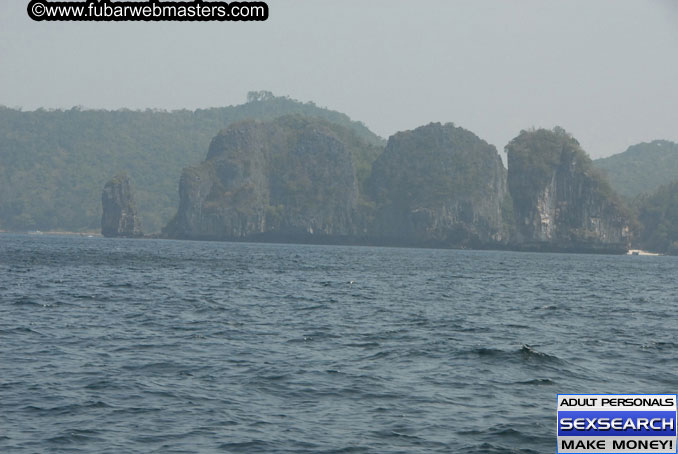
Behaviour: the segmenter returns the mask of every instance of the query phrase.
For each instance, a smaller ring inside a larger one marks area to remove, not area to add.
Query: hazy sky
[[[451,122],[469,129],[501,150],[523,128],[560,125],[573,134],[594,158],[622,152],[631,144],[660,138],[678,141],[678,0],[506,0],[502,1],[296,0],[269,0],[270,16],[266,22],[176,23],[104,23],[34,22],[26,15],[27,0],[0,0],[0,104],[32,110],[38,107],[67,108],[77,105],[92,108],[192,108],[241,104],[249,90],[267,90],[347,113],[384,137],[434,121]]]

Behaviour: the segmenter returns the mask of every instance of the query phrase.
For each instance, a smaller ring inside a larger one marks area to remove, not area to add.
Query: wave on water
[[[475,356],[483,358],[495,359],[499,361],[509,361],[530,362],[543,363],[562,364],[564,361],[557,356],[538,351],[533,347],[527,344],[523,344],[513,349],[503,349],[487,347],[478,347],[468,350],[460,352],[460,356],[470,357]]]

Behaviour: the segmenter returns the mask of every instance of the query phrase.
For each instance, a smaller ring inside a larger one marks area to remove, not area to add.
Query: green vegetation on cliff
[[[678,144],[664,140],[656,140],[649,143],[641,143],[630,147],[624,152],[605,158],[595,160],[594,165],[605,173],[611,185],[616,192],[625,197],[632,198],[641,194],[649,194],[655,191],[661,186],[670,183],[678,177]]]
[[[303,103],[284,97],[276,97],[268,92],[251,92],[246,104],[220,108],[175,111],[85,110],[79,109],[25,112],[0,106],[0,229],[15,230],[99,230],[101,216],[101,189],[112,174],[126,171],[135,183],[136,200],[141,221],[148,232],[159,231],[175,213],[178,203],[177,184],[183,168],[201,161],[211,140],[218,131],[232,123],[248,119],[271,119],[292,113],[320,118],[344,126],[365,142],[379,148],[384,142],[360,123],[352,121],[344,114],[318,107],[312,103]],[[368,168],[359,169],[364,179]],[[355,163],[359,167],[366,163]]]
[[[488,187],[488,170],[494,171],[499,157],[494,146],[490,145],[471,132],[451,124],[432,123],[409,131],[398,132],[390,138],[386,149],[376,164],[372,178],[374,195],[381,203],[396,203],[404,205],[423,206],[436,205],[443,201],[459,196],[465,197],[484,192]]]
[[[635,201],[638,219],[641,226],[637,244],[644,249],[656,252],[678,255],[678,180],[672,183],[662,186],[652,195],[642,196]]]

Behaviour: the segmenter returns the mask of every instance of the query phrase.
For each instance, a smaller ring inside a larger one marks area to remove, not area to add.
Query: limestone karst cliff
[[[138,237],[143,235],[137,212],[128,174],[123,173],[116,176],[106,183],[102,192],[102,206],[103,210],[101,224],[101,231],[103,236],[110,237]]]
[[[508,163],[508,187],[512,197],[516,227],[514,242],[521,249],[598,252],[625,252],[631,239],[630,222],[627,212],[604,178],[593,166],[590,159],[574,138],[557,126],[552,130],[523,131],[507,145]]]
[[[484,247],[503,243],[506,239],[502,218],[502,204],[506,195],[506,171],[495,147],[482,140],[471,132],[450,124],[432,123],[412,130],[398,133],[390,138],[384,152],[375,162],[368,186],[377,208],[374,222],[371,228],[372,236],[386,242],[401,244],[446,246],[455,247]]]
[[[502,248],[588,252],[625,252],[631,236],[628,212],[573,137],[560,129],[523,132],[508,144],[508,174],[495,148],[468,130],[449,124],[434,123],[391,136],[384,150],[363,141],[348,130],[323,120],[288,115],[269,122],[247,121],[230,126],[212,140],[205,162],[183,170],[180,182],[180,204],[176,215],[163,232],[166,237],[192,239],[312,242],[474,248]]]
[[[377,147],[364,143],[349,131],[335,124],[320,120],[295,116],[287,116],[269,122],[249,121],[234,125],[222,131],[212,140],[206,160],[201,164],[183,171],[180,182],[180,204],[177,214],[164,231],[170,237],[201,239],[270,239],[312,241],[319,238],[339,238],[352,236],[355,232],[356,221],[354,217],[359,198],[359,175],[365,160],[379,152]]]

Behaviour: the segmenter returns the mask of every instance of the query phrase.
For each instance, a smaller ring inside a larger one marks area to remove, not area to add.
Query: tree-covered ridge
[[[284,97],[275,97],[269,92],[251,92],[247,104],[218,108],[173,111],[87,110],[76,108],[68,110],[39,110],[27,112],[0,106],[0,229],[15,230],[98,230],[101,217],[101,201],[99,196],[106,181],[119,172],[126,171],[131,177],[142,223],[148,232],[159,231],[177,210],[178,198],[176,189],[182,169],[203,159],[205,151],[216,132],[232,123],[248,119],[272,119],[291,113],[322,118],[351,130],[364,141],[378,147],[382,146],[383,140],[371,132],[361,123],[352,121],[345,114],[318,107],[312,103],[303,103]]]
[[[334,138],[343,144],[351,155],[355,174],[360,188],[364,193],[364,187],[371,172],[373,163],[383,151],[383,143],[372,140],[365,140],[365,135],[358,129],[347,128],[345,125],[322,118],[315,118],[296,114],[283,116],[273,121],[280,130],[287,131],[288,141],[297,140],[297,132],[308,130],[319,131]]]
[[[655,252],[678,255],[678,180],[660,187],[655,193],[641,197],[635,201],[638,219],[641,226],[637,243],[643,248]]]
[[[381,204],[395,203],[412,208],[434,206],[446,200],[459,197],[467,198],[482,196],[491,188],[487,183],[487,171],[491,171],[500,160],[495,147],[482,140],[472,132],[451,124],[431,123],[409,131],[399,132],[390,137],[385,151],[375,163],[372,178],[371,188],[374,198]]]
[[[630,147],[624,152],[605,158],[595,160],[594,165],[605,173],[611,185],[618,194],[631,198],[643,194],[649,194],[657,190],[660,186],[672,182],[678,175],[678,144],[664,140],[657,140],[647,143],[641,143]]]
[[[334,138],[343,145],[351,155],[354,170],[358,184],[362,190],[371,172],[372,164],[383,151],[382,142],[364,139],[364,134],[358,129],[349,128],[339,123],[330,121],[324,118],[294,114],[279,117],[271,121],[254,121],[248,120],[234,123],[229,127],[221,130],[217,136],[211,141],[207,157],[208,161],[217,157],[227,152],[234,153],[234,145],[240,140],[246,142],[239,144],[245,153],[252,135],[265,134],[268,138],[267,143],[271,146],[264,152],[276,154],[278,148],[293,147],[302,135],[313,131]],[[250,134],[241,134],[246,130],[251,130]],[[287,163],[284,167],[291,167]],[[290,181],[290,185],[295,183]]]

